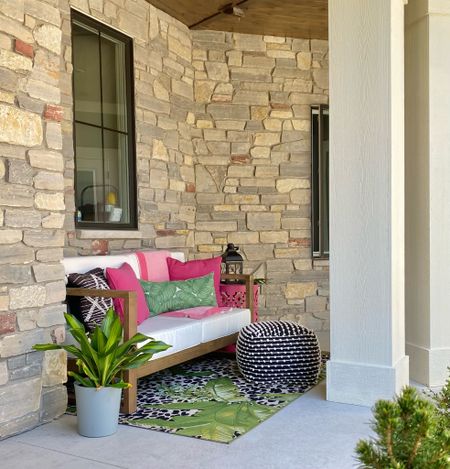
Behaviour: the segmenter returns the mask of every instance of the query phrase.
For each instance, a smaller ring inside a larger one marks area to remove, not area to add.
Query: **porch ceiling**
[[[208,29],[244,33],[300,38],[328,39],[328,0],[236,0],[232,1],[222,0],[147,0],[156,7],[174,17],[193,29]],[[239,7],[244,13],[243,18],[223,11],[231,11],[233,5]]]

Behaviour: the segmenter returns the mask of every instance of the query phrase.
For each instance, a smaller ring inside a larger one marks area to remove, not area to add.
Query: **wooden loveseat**
[[[232,308],[224,312],[201,319],[178,318],[172,317],[168,318],[159,316],[147,318],[141,325],[137,326],[137,297],[135,291],[102,290],[75,288],[67,288],[67,296],[79,296],[119,298],[124,299],[124,340],[131,338],[138,331],[150,336],[157,340],[161,340],[173,346],[166,351],[156,355],[148,362],[138,368],[126,372],[124,379],[132,385],[130,389],[124,390],[121,411],[125,413],[131,413],[136,410],[137,400],[137,379],[220,349],[228,345],[235,343],[240,329],[251,322],[253,306],[253,279],[251,275],[232,275],[222,274],[222,280],[237,280],[244,281],[246,286],[246,309]],[[140,271],[133,253],[122,255],[73,257],[64,259],[63,263],[66,275],[73,273],[84,273],[96,267],[120,267],[125,261],[132,266],[136,274],[140,279]],[[184,262],[184,253],[172,252],[169,256]],[[68,369],[76,369],[75,361],[69,357]]]

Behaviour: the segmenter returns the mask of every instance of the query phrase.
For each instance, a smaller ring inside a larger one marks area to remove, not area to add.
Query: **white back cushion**
[[[65,274],[68,275],[72,273],[84,273],[97,267],[104,269],[107,267],[117,268],[126,262],[132,267],[137,277],[140,278],[140,271],[137,256],[132,253],[127,254],[112,255],[100,256],[81,256],[64,258],[62,262],[65,270]],[[169,256],[182,262],[185,262],[185,256],[183,252],[171,252]]]

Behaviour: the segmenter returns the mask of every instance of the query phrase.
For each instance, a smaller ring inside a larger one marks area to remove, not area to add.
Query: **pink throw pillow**
[[[138,251],[135,253],[138,260],[140,272],[140,279],[155,282],[162,282],[170,280],[166,259],[170,256],[170,252],[166,250],[159,250],[157,251]]]
[[[120,268],[106,268],[106,275],[107,281],[111,289],[118,290],[122,290],[135,291],[137,294],[137,324],[139,325],[149,317],[149,312],[142,287],[132,268],[128,263],[124,263]],[[124,300],[119,298],[114,299],[114,303],[115,309],[122,321],[124,321]]]
[[[218,306],[222,305],[220,290],[221,265],[222,259],[221,257],[217,257],[209,259],[194,260],[186,262],[181,262],[175,259],[168,257],[167,262],[169,273],[170,281],[181,280],[186,280],[204,276],[214,272],[214,285],[216,294],[216,298]]]

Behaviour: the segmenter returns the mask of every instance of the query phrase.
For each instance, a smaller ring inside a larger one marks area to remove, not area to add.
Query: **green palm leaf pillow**
[[[140,280],[151,316],[154,316],[164,312],[174,311],[201,306],[217,306],[214,284],[214,272],[205,276],[179,281],[153,282]]]

